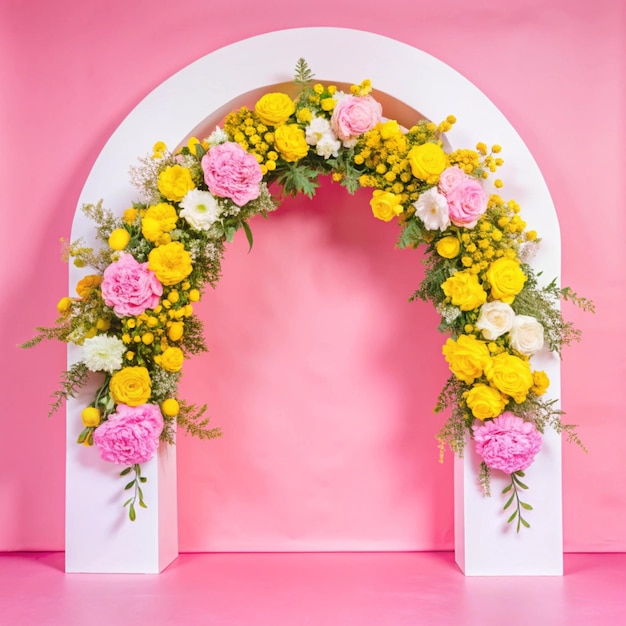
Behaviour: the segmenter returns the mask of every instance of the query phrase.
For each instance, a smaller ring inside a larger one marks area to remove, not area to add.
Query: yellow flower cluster
[[[236,142],[256,158],[264,175],[276,169],[276,162],[280,156],[274,148],[275,136],[274,131],[265,123],[261,119],[257,113],[245,107],[241,108],[228,114],[225,119],[224,130]],[[278,112],[274,111],[274,119],[279,119]],[[264,111],[269,115],[270,111]]]

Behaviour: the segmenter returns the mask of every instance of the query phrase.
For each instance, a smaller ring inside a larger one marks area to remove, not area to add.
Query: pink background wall
[[[620,393],[626,372],[620,350],[626,334],[620,320],[626,292],[620,254],[624,235],[624,125],[625,17],[623,3],[610,0],[590,2],[520,0],[509,7],[494,1],[400,1],[351,3],[323,0],[304,6],[281,0],[270,3],[181,0],[174,5],[149,0],[39,3],[0,1],[1,173],[4,188],[0,250],[2,257],[2,432],[0,462],[0,549],[63,549],[64,416],[46,419],[48,401],[66,361],[64,347],[50,344],[28,354],[16,348],[38,324],[53,322],[55,302],[66,293],[67,269],[58,259],[60,237],[68,237],[78,195],[100,148],[129,111],[159,83],[192,61],[224,45],[262,32],[304,26],[342,26],[380,33],[427,51],[455,68],[481,88],[512,122],[535,156],[553,196],[563,231],[563,282],[596,301],[597,315],[584,315],[566,305],[565,312],[584,332],[584,342],[565,352],[562,398],[568,421],[577,423],[590,452],[587,456],[571,445],[564,448],[564,526],[566,551],[620,551],[626,549],[623,449],[626,433]],[[253,225],[257,239],[251,258],[239,241],[226,257],[224,280],[203,306],[212,353],[190,363],[184,391],[190,399],[210,401],[214,423],[224,429],[226,438],[205,444],[184,438],[179,442],[180,550],[210,549],[211,490],[254,494],[266,504],[266,525],[278,523],[277,533],[297,538],[316,494],[310,487],[302,507],[287,506],[299,493],[299,478],[307,478],[307,456],[324,449],[337,503],[333,532],[349,536],[354,530],[349,512],[339,508],[341,493],[362,476],[371,488],[360,496],[365,517],[390,503],[374,499],[391,491],[374,467],[349,467],[350,452],[363,431],[375,441],[377,421],[386,409],[404,414],[407,427],[392,445],[415,449],[416,466],[407,468],[405,488],[415,490],[425,510],[419,537],[424,549],[452,548],[451,464],[438,465],[434,437],[440,422],[429,412],[446,373],[440,358],[435,316],[418,304],[406,305],[406,296],[417,283],[417,258],[392,249],[396,231],[369,219],[366,201],[351,200],[326,188],[317,204],[293,203],[265,223]],[[268,443],[267,456],[288,480],[269,489],[259,485],[256,456],[245,466],[228,466],[227,446],[243,445],[258,436]],[[301,451],[281,449],[281,418],[297,411],[309,424]],[[236,438],[240,410],[246,403],[268,419]],[[225,465],[221,484],[207,485],[205,468],[218,459]],[[245,502],[232,500],[233,518],[245,519]],[[199,389],[190,381],[205,376],[207,389]],[[339,54],[356,54],[333,42]]]

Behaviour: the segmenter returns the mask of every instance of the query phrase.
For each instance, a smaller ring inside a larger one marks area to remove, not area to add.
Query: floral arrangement
[[[503,164],[500,146],[445,151],[442,135],[456,122],[452,116],[438,124],[423,119],[408,129],[385,117],[368,80],[343,92],[335,86],[316,83],[305,61],[300,59],[295,72],[296,98],[281,92],[264,94],[253,106],[232,111],[207,139],[191,138],[185,147],[171,151],[161,142],[130,173],[141,197],[118,218],[99,203],[82,207],[95,224],[99,250],[74,241],[67,246],[67,255],[77,266],[91,269],[76,285],[76,295],[61,298],[58,307],[59,316],[53,328],[42,328],[26,348],[48,338],[81,345],[82,358],[64,373],[51,413],[95,374],[102,378],[91,404],[83,409],[77,443],[95,447],[102,459],[124,467],[121,476],[131,475],[126,503],[130,520],[136,519],[136,506],[144,507],[141,465],[152,458],[161,442],[172,443],[176,425],[192,435],[207,439],[221,435],[204,416],[205,409],[180,400],[177,390],[184,359],[206,349],[201,322],[192,309],[207,286],[217,286],[224,247],[241,228],[252,247],[251,217],[276,210],[280,198],[271,195],[270,188],[284,194],[313,196],[321,176],[327,175],[352,193],[362,186],[372,189],[370,205],[376,219],[399,221],[399,247],[425,247],[426,277],[411,298],[431,301],[441,316],[439,330],[449,335],[442,350],[451,372],[435,411],[450,411],[439,435],[442,454],[445,444],[461,456],[468,432],[482,461],[479,479],[488,496],[490,472],[496,470],[511,476],[505,510],[516,502],[508,521],[529,527],[522,511],[533,508],[519,498],[524,472],[540,449],[544,429],[549,426],[580,443],[572,426],[562,424],[555,401],[543,399],[550,382],[545,372],[533,369],[532,356],[545,348],[560,354],[562,347],[580,335],[560,314],[559,301],[565,298],[590,311],[593,304],[554,282],[542,287],[528,262],[539,244],[538,235],[525,227],[518,204],[495,193],[503,184],[496,178],[489,194],[485,180]]]

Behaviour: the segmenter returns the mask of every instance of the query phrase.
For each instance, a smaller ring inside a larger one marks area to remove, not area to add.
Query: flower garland
[[[580,444],[572,426],[562,424],[554,400],[543,399],[550,382],[545,372],[533,369],[531,357],[545,347],[558,353],[580,333],[561,317],[559,302],[565,298],[590,311],[593,304],[554,282],[542,287],[528,262],[539,242],[536,232],[526,229],[518,204],[486,190],[485,179],[502,165],[499,146],[445,151],[442,136],[456,121],[451,115],[439,125],[423,120],[406,130],[396,120],[386,120],[367,80],[344,93],[332,85],[316,84],[306,62],[301,59],[296,68],[297,98],[279,92],[263,95],[252,108],[233,110],[207,139],[193,139],[172,153],[162,142],[130,172],[141,198],[119,218],[98,204],[82,207],[94,223],[102,246],[97,251],[78,241],[68,245],[67,254],[77,266],[93,268],[76,286],[77,296],[61,298],[55,327],[42,329],[25,347],[50,338],[82,346],[82,358],[64,373],[51,413],[96,373],[103,378],[93,400],[83,411],[78,443],[95,447],[103,460],[126,467],[120,473],[134,477],[125,487],[131,495],[124,504],[132,521],[138,506],[144,507],[141,466],[155,455],[160,442],[172,442],[176,425],[199,438],[219,437],[219,429],[209,428],[203,407],[187,404],[176,395],[184,359],[206,349],[201,323],[192,310],[207,286],[217,285],[224,247],[241,228],[252,245],[249,218],[276,210],[277,201],[267,188],[271,185],[288,195],[314,195],[320,176],[329,175],[353,194],[360,187],[372,188],[371,209],[376,218],[400,223],[400,248],[426,246],[426,276],[411,298],[431,301],[441,316],[440,330],[450,335],[441,349],[452,373],[440,395],[436,411],[451,410],[439,436],[442,453],[445,443],[461,456],[468,432],[482,461],[479,479],[488,496],[491,469],[510,475],[505,510],[515,503],[509,522],[530,526],[521,513],[533,508],[519,498],[524,473],[541,447],[541,434],[549,425]]]

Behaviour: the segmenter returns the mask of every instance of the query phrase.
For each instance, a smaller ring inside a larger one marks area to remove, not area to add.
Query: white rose
[[[493,341],[505,333],[510,331],[514,322],[515,314],[510,305],[497,300],[485,303],[481,307],[478,319],[475,325],[482,333],[485,338]]]
[[[517,315],[513,323],[510,333],[510,344],[513,349],[527,356],[531,356],[541,349],[544,344],[544,331],[543,327],[534,317],[523,315]]]
[[[323,156],[326,160],[330,157],[337,157],[339,149],[341,148],[341,142],[335,138],[334,133],[328,133],[321,138],[317,143],[316,148],[316,152],[319,156]]]
[[[420,195],[417,201],[413,203],[416,213],[423,223],[427,230],[445,230],[450,224],[448,204],[446,197],[439,193],[436,187],[432,187]]]

